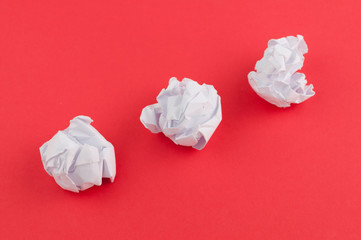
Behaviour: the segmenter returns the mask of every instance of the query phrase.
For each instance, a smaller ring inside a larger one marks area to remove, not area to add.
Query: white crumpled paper
[[[95,185],[102,185],[102,178],[110,178],[112,183],[116,174],[116,168],[114,148],[112,144],[105,139],[95,128],[90,125],[93,120],[86,116],[79,116],[71,120],[68,128],[55,134],[52,139],[45,143],[40,148],[41,157],[45,169],[49,175],[54,177],[55,181],[64,189],[75,192],[85,190]]]
[[[220,97],[213,86],[204,84],[200,85],[196,82],[190,79],[185,78],[180,82],[174,77],[169,80],[169,86],[161,91],[157,98],[158,103],[147,106],[142,111],[140,119],[144,126],[149,129],[152,133],[156,133],[163,132],[165,136],[169,137],[174,143],[185,146],[191,146],[196,149],[201,150],[207,143],[221,121],[222,117]]]
[[[308,49],[302,35],[297,35],[297,37],[289,36],[275,40],[273,39],[268,42],[268,48],[264,51],[264,56],[261,60],[257,61],[255,68],[256,72],[253,71],[249,73],[248,78],[251,86],[259,96],[263,98],[267,101],[279,107],[289,107],[291,103],[301,103],[315,94],[312,84],[308,85],[303,73],[298,73],[297,71],[302,68],[304,60],[303,54],[307,53]]]

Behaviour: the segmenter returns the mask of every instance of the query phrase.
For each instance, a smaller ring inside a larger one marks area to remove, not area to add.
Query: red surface
[[[361,239],[361,146],[360,142],[361,86],[359,69],[361,62],[360,1],[275,0],[271,1],[143,1],[4,1],[0,2],[0,133],[1,150],[0,239],[233,239],[287,240],[308,239]],[[223,120],[205,149],[200,151],[178,146],[162,135],[152,134],[141,125],[139,118],[142,107],[155,102],[155,98],[171,76],[191,78],[199,82],[214,85],[222,98]],[[113,184],[108,182],[78,194],[62,190],[43,169],[38,148],[59,130],[67,127],[70,119],[81,114],[94,118],[94,126],[115,146],[117,161],[117,177]],[[309,47],[303,70],[309,82],[314,84],[316,95],[302,104],[286,109],[279,109],[259,98],[248,85],[247,75],[262,56],[269,39],[298,34],[303,34]]]

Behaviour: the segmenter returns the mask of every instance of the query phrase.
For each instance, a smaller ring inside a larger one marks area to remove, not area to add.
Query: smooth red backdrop
[[[183,1],[13,1],[0,0],[0,190],[0,239],[208,239],[310,240],[337,239],[361,239],[361,146],[360,142],[361,92],[360,66],[361,62],[360,0],[319,0]],[[172,76],[191,78],[199,82],[214,85],[222,98],[223,120],[205,149],[201,151],[175,145],[161,134],[152,134],[141,125],[139,118],[142,108],[155,102],[158,94]],[[114,184],[108,182],[78,194],[62,190],[43,169],[38,148],[59,130],[67,127],[70,119],[81,114],[94,118],[94,126],[116,147],[117,175]],[[248,84],[247,75],[262,56],[269,39],[297,34],[304,36],[309,48],[302,71],[315,87],[316,95],[302,104],[283,109],[275,107],[257,96]]]

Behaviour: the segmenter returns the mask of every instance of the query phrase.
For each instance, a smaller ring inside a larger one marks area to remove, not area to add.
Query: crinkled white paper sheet
[[[200,150],[204,148],[222,119],[221,104],[220,97],[214,87],[206,84],[200,85],[191,79],[185,78],[180,82],[174,77],[169,80],[169,86],[161,91],[157,98],[157,103],[148,106],[143,109],[140,118],[143,125],[153,133],[157,133],[162,132],[175,143],[184,146],[191,146],[196,149]]]
[[[291,103],[301,103],[315,94],[312,84],[308,85],[304,74],[296,71],[302,68],[304,60],[303,54],[307,53],[308,49],[303,37],[303,36],[297,34],[297,37],[291,36],[275,40],[273,39],[268,42],[268,48],[265,50],[263,58],[257,62],[255,67],[256,72],[253,71],[249,73],[248,77],[250,85],[258,95],[267,101],[279,107],[289,107]]]
[[[95,185],[100,186],[102,183],[102,178],[109,178],[113,183],[116,173],[115,155],[113,145],[104,138],[95,128],[90,125],[93,120],[86,116],[79,116],[71,120],[68,128],[55,134],[52,139],[45,143],[40,148],[41,158],[45,169],[50,176],[53,176],[57,184],[66,190],[77,192],[87,189]]]

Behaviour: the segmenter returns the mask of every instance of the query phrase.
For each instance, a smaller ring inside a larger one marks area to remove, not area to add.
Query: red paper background
[[[1,1],[0,3],[0,190],[0,239],[9,239],[258,239],[277,240],[316,239],[361,239],[361,146],[360,142],[361,90],[360,67],[361,61],[360,0],[340,0],[204,1],[73,1]],[[154,102],[160,90],[166,87],[171,76],[191,78],[199,82],[214,85],[222,98],[223,120],[205,149],[201,151],[175,145],[161,134],[152,134],[142,126],[138,118],[143,107]],[[101,187],[94,187],[78,194],[62,190],[43,169],[38,148],[59,130],[67,127],[70,119],[81,114],[94,118],[94,126],[115,146],[117,161],[117,176],[113,185],[106,180]],[[309,82],[314,84],[316,95],[302,104],[281,110],[259,98],[248,85],[247,75],[262,56],[269,39],[302,33],[309,47],[303,70]]]

